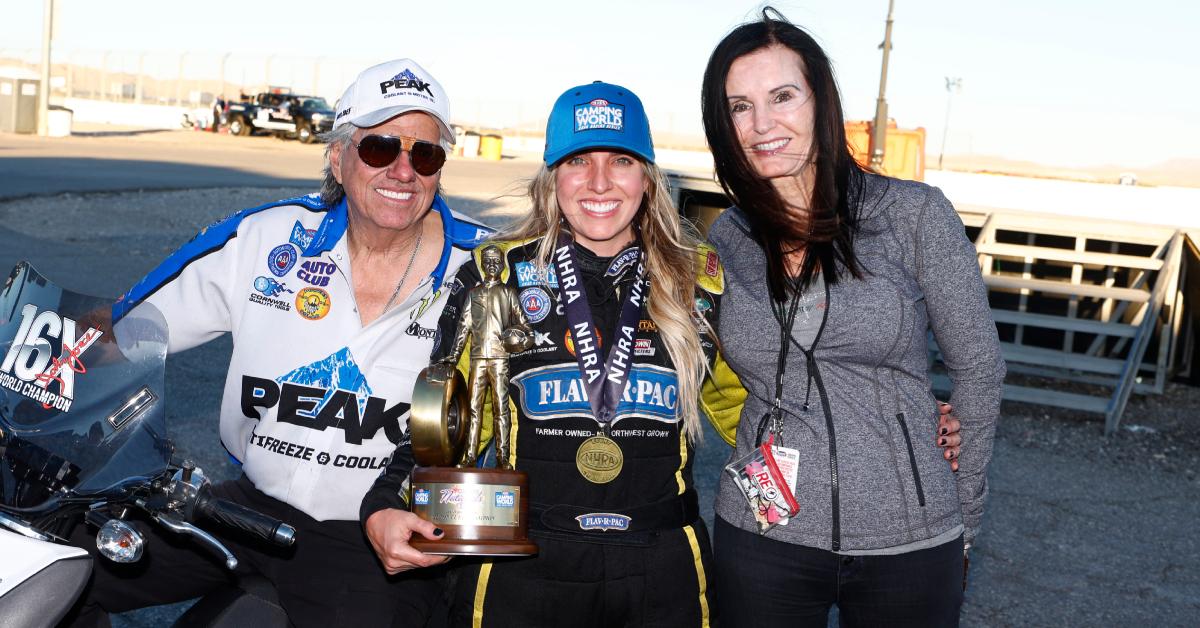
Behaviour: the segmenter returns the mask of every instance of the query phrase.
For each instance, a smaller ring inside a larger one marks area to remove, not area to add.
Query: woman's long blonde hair
[[[695,312],[696,248],[699,238],[691,224],[681,220],[672,200],[665,175],[654,163],[641,162],[644,171],[646,190],[641,207],[634,219],[635,229],[639,229],[646,260],[646,274],[650,281],[650,295],[647,301],[647,314],[657,327],[678,376],[678,413],[690,442],[698,442],[701,437],[698,409],[698,395],[707,366],[699,341],[696,320],[704,320]],[[556,197],[556,169],[543,165],[529,184],[528,193],[533,207],[524,217],[495,237],[502,240],[523,240],[542,238],[534,261],[540,270],[550,266],[560,231],[571,228],[563,216]]]

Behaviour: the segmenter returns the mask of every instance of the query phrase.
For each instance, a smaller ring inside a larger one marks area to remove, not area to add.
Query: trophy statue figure
[[[489,387],[492,393],[493,430],[496,446],[497,468],[512,469],[509,446],[511,419],[508,398],[508,354],[527,350],[532,344],[529,322],[520,306],[517,292],[500,281],[503,264],[503,252],[494,245],[481,250],[482,282],[470,290],[451,349],[444,361],[452,365],[458,362],[468,338],[471,338],[469,380],[469,420],[467,428],[467,443],[458,467],[472,467],[476,464],[485,402]]]
[[[500,281],[505,254],[493,244],[480,251],[483,282],[469,291],[449,354],[421,372],[414,387],[409,423],[414,460],[417,464],[410,478],[410,502],[413,513],[439,525],[446,533],[440,540],[413,538],[410,542],[413,547],[426,553],[505,556],[537,554],[537,546],[528,540],[528,475],[513,468],[509,442],[511,423],[508,395],[508,355],[526,350],[533,344],[530,325],[520,306],[517,292]],[[485,402],[490,388],[498,468],[476,468]],[[464,385],[462,376],[455,367],[469,338],[471,342],[469,384]],[[465,398],[464,387],[469,389],[469,405]]]

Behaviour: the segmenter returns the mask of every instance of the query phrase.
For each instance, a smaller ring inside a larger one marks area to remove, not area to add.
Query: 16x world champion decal
[[[0,366],[0,386],[40,402],[45,409],[54,408],[67,413],[74,400],[75,376],[88,372],[81,357],[104,333],[91,326],[80,336],[75,321],[50,310],[38,311],[36,304],[26,304],[21,311],[21,322]],[[58,356],[53,355],[53,340],[59,343]]]

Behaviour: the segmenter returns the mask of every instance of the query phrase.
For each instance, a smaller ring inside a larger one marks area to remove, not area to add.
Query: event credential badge
[[[732,475],[736,484],[746,498],[749,506],[756,519],[759,533],[764,534],[777,525],[784,525],[799,511],[799,505],[791,489],[797,477],[798,450],[774,445],[774,433],[766,442],[726,467],[726,472]]]

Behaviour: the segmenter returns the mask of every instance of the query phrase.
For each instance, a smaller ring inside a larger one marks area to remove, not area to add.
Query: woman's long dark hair
[[[853,237],[857,229],[856,197],[860,195],[863,169],[855,162],[846,141],[840,96],[828,56],[810,35],[788,21],[771,6],[762,11],[762,20],[738,26],[717,45],[707,64],[702,87],[702,113],[707,141],[713,154],[717,178],[726,194],[749,218],[751,230],[766,254],[768,284],[773,300],[785,301],[789,292],[810,285],[818,271],[828,284],[837,283],[840,268],[858,278],[863,274],[853,250]],[[784,46],[798,54],[804,62],[802,70],[813,94],[814,108],[813,144],[808,160],[815,173],[811,204],[803,213],[783,199],[771,182],[759,176],[746,155],[733,124],[725,86],[730,67],[740,57],[774,45]],[[798,277],[794,281],[788,278],[784,258],[789,251],[805,247],[807,254]]]

